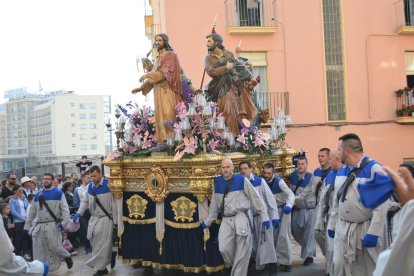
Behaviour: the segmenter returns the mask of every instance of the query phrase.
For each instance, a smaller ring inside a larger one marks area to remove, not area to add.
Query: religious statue
[[[258,111],[253,102],[252,92],[253,88],[257,83],[252,74],[244,64],[231,52],[226,49],[223,45],[223,39],[218,33],[213,33],[207,36],[207,42],[208,54],[205,58],[205,70],[212,79],[209,83],[206,93],[208,101],[217,102],[218,107],[223,114],[230,131],[234,134],[238,134],[243,119],[247,119],[251,122],[255,121],[258,115]]]
[[[173,133],[173,126],[164,123],[176,120],[176,107],[178,103],[183,100],[182,86],[180,76],[181,68],[177,56],[173,51],[169,43],[169,37],[165,34],[162,33],[155,36],[155,42],[158,52],[154,65],[144,64],[146,68],[149,72],[140,77],[140,82],[143,82],[141,86],[132,90],[133,94],[141,92],[146,96],[153,88],[154,92],[154,99],[156,126],[156,138],[158,142],[162,142],[167,139],[168,135]]]

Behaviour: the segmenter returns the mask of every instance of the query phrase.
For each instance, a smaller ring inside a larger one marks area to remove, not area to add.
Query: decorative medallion
[[[169,192],[167,189],[168,181],[168,177],[165,173],[165,172],[160,166],[156,165],[154,165],[149,171],[149,172],[145,177],[145,181],[147,185],[147,187],[146,194],[154,201],[158,203],[162,203],[168,194]]]
[[[132,196],[126,201],[129,211],[129,217],[137,219],[138,217],[143,218],[145,217],[145,211],[147,207],[148,201],[137,194]]]
[[[175,215],[174,219],[177,221],[185,222],[187,219],[188,223],[193,221],[193,215],[195,212],[197,205],[197,204],[193,202],[185,196],[181,196],[171,203],[172,208]]]

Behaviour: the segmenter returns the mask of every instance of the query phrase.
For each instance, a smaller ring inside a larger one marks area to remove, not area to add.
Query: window
[[[276,107],[270,107],[270,99],[272,95],[270,95],[270,91],[268,91],[267,82],[267,57],[265,52],[243,52],[239,54],[241,58],[247,59],[248,62],[252,64],[253,68],[253,73],[254,77],[260,76],[260,81],[255,88],[255,97],[254,101],[255,105],[261,109],[273,108],[276,109]]]
[[[90,140],[97,140],[97,134],[91,134],[90,136]]]
[[[407,87],[414,87],[414,52],[407,52],[405,53],[406,65],[406,73],[407,83]]]
[[[72,147],[75,148],[76,146],[76,144],[72,144]]]
[[[90,124],[90,129],[97,129],[97,124]]]
[[[87,105],[85,104],[79,104],[79,108],[82,109],[86,109],[87,107]]]
[[[236,13],[238,18],[239,26],[261,26],[261,5],[260,0],[236,0]]]
[[[80,140],[87,140],[87,135],[85,134],[80,134]]]
[[[76,134],[74,133],[72,133],[72,137],[76,137]]]
[[[414,26],[414,0],[403,0],[404,2],[404,9],[405,25],[408,26]]]
[[[89,119],[96,119],[96,113],[90,113],[89,115]]]
[[[75,117],[75,113],[71,113],[71,117]]]
[[[72,107],[75,107],[75,103],[70,103],[71,108]]]
[[[330,121],[339,121],[346,120],[345,86],[344,67],[344,56],[342,38],[341,0],[323,0],[323,11],[324,31],[326,76],[327,97],[328,119]]]
[[[85,113],[81,113],[80,115],[79,113],[79,118],[82,119],[86,119],[87,117]]]
[[[71,127],[75,127],[75,123],[73,123],[72,122]]]
[[[96,109],[96,103],[90,103],[89,106],[90,109]]]
[[[91,144],[91,150],[97,150],[98,148],[97,144]]]
[[[80,150],[87,150],[87,144],[81,144],[80,146]]]
[[[80,127],[81,130],[86,130],[87,128],[87,124],[81,124]]]

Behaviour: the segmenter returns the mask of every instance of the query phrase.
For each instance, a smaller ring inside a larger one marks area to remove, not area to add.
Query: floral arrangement
[[[221,156],[224,152],[239,151],[254,154],[272,154],[272,149],[284,146],[284,139],[287,132],[286,125],[291,124],[290,116],[285,116],[283,111],[279,110],[278,116],[275,120],[269,133],[263,131],[254,126],[250,126],[249,120],[243,120],[243,125],[239,135],[235,137],[233,133],[229,131],[225,124],[225,119],[219,111],[215,103],[207,102],[203,94],[198,94],[179,103],[176,107],[176,121],[164,123],[174,127],[174,133],[167,137],[166,143],[156,143],[155,138],[155,122],[154,111],[149,107],[141,108],[137,105],[130,102],[124,108],[118,104],[116,112],[123,113],[121,119],[126,120],[126,126],[119,147],[112,155],[108,156],[107,161],[123,157],[146,156],[155,151],[169,152],[174,155],[174,160],[202,154],[213,153]],[[118,119],[122,114],[114,114]]]
[[[167,140],[167,146],[175,146],[175,151],[176,153],[174,159],[178,160],[184,157],[188,157],[202,153],[202,152],[207,153],[212,152],[217,154],[221,154],[220,150],[224,150],[226,145],[225,136],[228,135],[228,130],[225,128],[224,117],[219,113],[215,104],[211,102],[207,103],[203,95],[195,95],[188,103],[188,111],[185,102],[181,102],[176,106],[177,116],[177,121],[174,125],[174,135]],[[234,137],[230,139],[234,140]]]
[[[159,146],[155,140],[155,115],[153,109],[145,106],[141,108],[136,104],[129,103],[124,107],[118,104],[116,112],[121,112],[126,119],[128,124],[127,124],[124,138],[120,147],[108,158],[116,159],[120,157],[135,156],[143,156],[148,155],[153,151],[157,150]]]
[[[395,92],[397,99],[397,106],[396,113],[397,117],[413,116],[414,114],[414,90],[413,88],[405,87],[405,88],[397,90]]]
[[[267,153],[271,154],[270,147],[271,140],[271,136],[267,133],[260,130],[255,126],[250,127],[250,122],[247,120],[243,120],[244,127],[241,129],[240,134],[236,139],[236,147],[239,151],[246,152],[254,154],[262,154]]]

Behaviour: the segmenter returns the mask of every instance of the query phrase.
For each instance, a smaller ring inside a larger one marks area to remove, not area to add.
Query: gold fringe
[[[231,267],[232,266],[228,264],[224,264],[214,267],[204,265],[199,267],[188,267],[181,264],[174,265],[172,264],[162,264],[149,261],[145,261],[141,259],[124,259],[121,255],[117,258],[122,260],[123,264],[129,265],[133,265],[139,263],[143,264],[141,265],[146,267],[150,266],[154,268],[161,269],[163,268],[168,269],[177,269],[187,273],[199,273],[205,270],[209,273],[217,272]]]
[[[131,224],[152,224],[156,222],[156,218],[155,217],[150,219],[146,219],[140,220],[131,219],[128,217],[123,216],[123,221],[126,222],[130,223]]]
[[[164,221],[166,225],[167,225],[174,228],[181,229],[192,229],[200,227],[200,223],[199,221],[192,223],[179,223],[171,221],[165,219]]]

